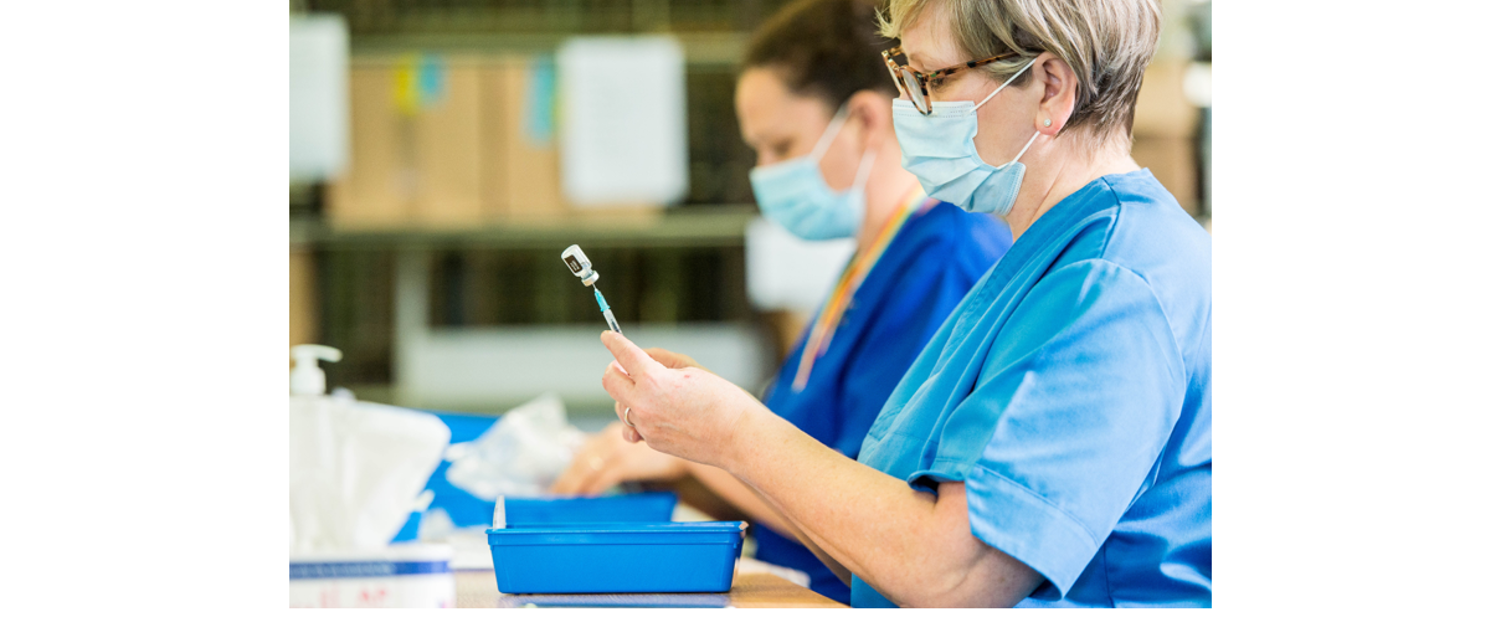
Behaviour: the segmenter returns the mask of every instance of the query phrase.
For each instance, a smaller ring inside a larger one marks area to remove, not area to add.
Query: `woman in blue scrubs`
[[[1157,180],[1129,157],[1130,131],[1139,84],[1159,37],[1160,15],[1156,0],[891,0],[882,30],[901,39],[903,48],[884,55],[904,93],[892,105],[905,168],[916,175],[930,195],[970,211],[1002,214],[1017,236],[1014,246],[953,311],[885,402],[855,461],[835,454],[767,407],[706,371],[657,361],[617,333],[602,334],[616,360],[604,371],[603,386],[617,402],[625,439],[727,471],[771,502],[803,542],[852,585],[853,606],[1210,606],[1211,602],[1211,241]]]
[[[885,399],[941,323],[970,288],[1008,249],[1011,239],[1004,223],[994,216],[971,213],[927,197],[918,179],[903,168],[890,105],[898,91],[879,53],[897,42],[878,37],[873,28],[874,3],[849,0],[800,0],[777,14],[752,39],[737,86],[736,106],[743,137],[758,154],[751,184],[763,215],[808,241],[855,236],[858,248],[835,287],[782,366],[762,402],[819,445],[850,460],[855,457]],[[847,603],[849,587],[801,543],[780,515],[736,478],[713,466],[697,465],[626,442],[615,428],[589,442],[555,484],[556,492],[591,494],[629,480],[673,480],[690,474],[759,526],[754,528],[758,559],[809,573],[813,591]],[[657,358],[681,367],[693,364],[679,355],[655,351]]]

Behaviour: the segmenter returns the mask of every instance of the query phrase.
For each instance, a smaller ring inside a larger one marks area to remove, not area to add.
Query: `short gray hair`
[[[879,14],[880,34],[893,39],[914,24],[925,8],[935,3],[952,21],[952,32],[961,49],[974,60],[1011,51],[1024,56],[992,63],[982,69],[998,80],[1004,80],[1042,52],[1050,52],[1064,60],[1078,78],[1075,109],[1061,130],[1082,126],[1097,143],[1115,139],[1116,133],[1128,140],[1143,74],[1155,51],[1162,22],[1158,0],[889,0],[886,11]],[[1030,74],[1022,74],[1017,85],[1028,85]]]

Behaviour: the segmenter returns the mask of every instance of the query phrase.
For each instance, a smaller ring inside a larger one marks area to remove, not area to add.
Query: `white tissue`
[[[566,469],[588,436],[567,423],[563,402],[555,394],[546,394],[508,412],[476,440],[452,445],[445,451],[445,459],[452,462],[445,475],[450,483],[483,500],[494,501],[501,496],[533,496],[543,494],[558,475]]]
[[[295,553],[331,550],[365,550],[385,547],[406,522],[423,487],[440,462],[450,435],[448,428],[433,414],[346,398],[312,396],[291,398],[290,437],[290,487],[292,523],[292,548]]]
[[[435,507],[424,512],[421,516],[418,534],[419,540],[426,542],[443,542],[449,536],[455,532],[457,528],[443,507]]]

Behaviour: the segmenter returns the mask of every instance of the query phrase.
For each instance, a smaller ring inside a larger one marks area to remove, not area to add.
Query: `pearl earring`
[[[1050,119],[1048,117],[1044,122],[1044,126],[1049,127],[1050,127],[1052,123]]]

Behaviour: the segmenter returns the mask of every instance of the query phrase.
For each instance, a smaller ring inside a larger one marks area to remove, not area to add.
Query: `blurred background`
[[[597,339],[605,324],[591,294],[560,261],[561,250],[578,243],[595,264],[601,289],[627,334],[642,346],[660,346],[694,356],[710,369],[752,391],[761,391],[847,259],[851,243],[804,244],[758,218],[747,176],[755,155],[742,143],[731,101],[744,41],[786,0],[309,0],[290,4],[290,344],[317,343],[341,348],[345,359],[325,366],[330,386],[349,388],[359,398],[408,406],[495,415],[547,391],[564,399],[571,422],[591,431],[615,418],[598,380],[610,357]],[[1156,175],[1190,213],[1211,230],[1211,1],[1166,0],[1161,48],[1146,76],[1136,113],[1134,158]]]

